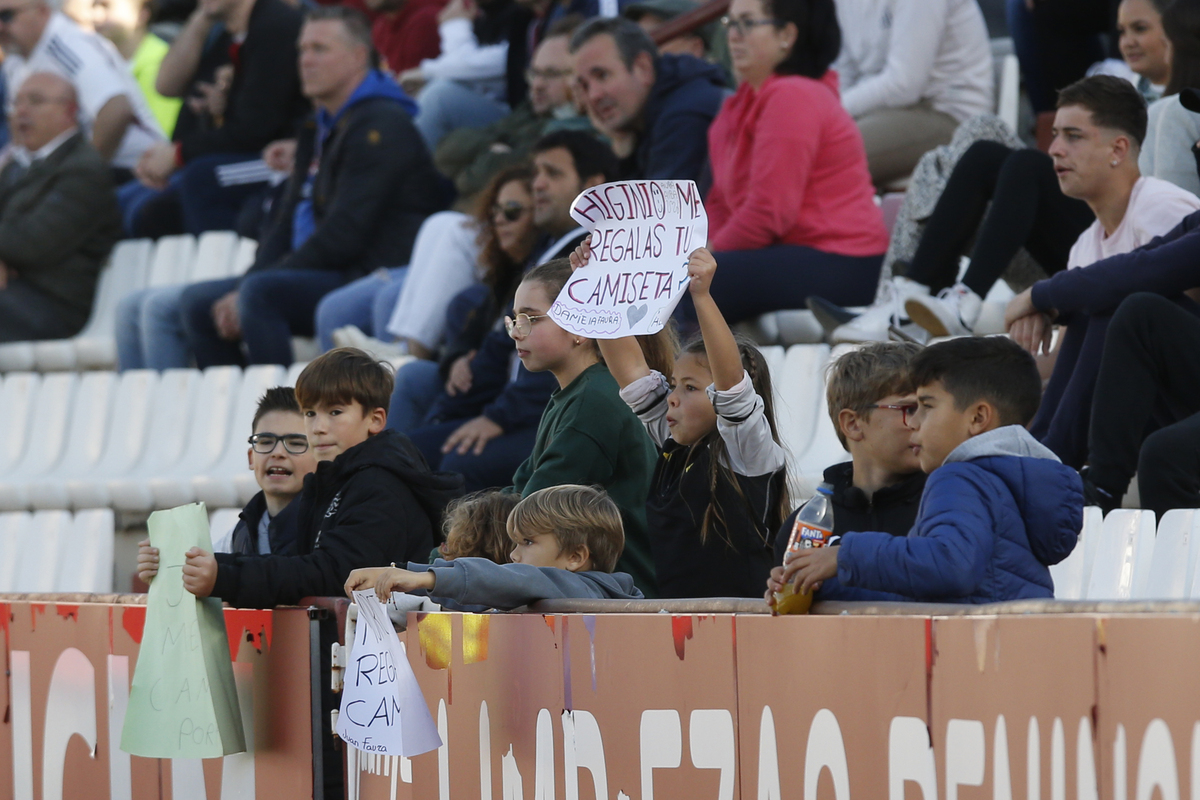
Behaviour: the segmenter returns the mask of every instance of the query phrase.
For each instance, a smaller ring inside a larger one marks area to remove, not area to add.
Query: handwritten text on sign
[[[549,315],[565,330],[592,338],[608,338],[657,333],[665,324],[688,286],[687,260],[692,251],[705,245],[707,238],[707,217],[694,181],[645,181],[614,182],[587,189],[572,202],[571,216],[591,233],[592,256],[587,266],[575,272],[549,310]]]
[[[337,726],[337,734],[351,746],[363,751],[410,757],[435,749],[441,745],[441,740],[400,642],[383,607],[373,591],[355,591],[353,597],[359,608],[354,640],[350,652]]]

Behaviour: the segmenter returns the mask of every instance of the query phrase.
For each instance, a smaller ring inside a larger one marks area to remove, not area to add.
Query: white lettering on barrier
[[[554,749],[553,724],[551,715],[548,709],[542,708],[538,714],[536,728],[534,800],[555,800]]]
[[[439,784],[439,800],[449,800],[450,795],[449,782],[448,735],[448,728],[446,704],[444,699],[439,699],[437,722],[438,733],[441,738],[441,744],[437,749]]]
[[[170,759],[172,780],[172,800],[206,800],[206,788],[202,759],[180,758]]]
[[[119,742],[129,697],[129,660],[127,656],[108,654],[107,658],[108,728],[108,742]],[[132,800],[131,756],[117,747],[109,747],[109,770],[110,800]]]
[[[1065,775],[1066,771],[1065,764],[1065,740],[1063,724],[1061,718],[1056,717],[1053,722],[1051,734],[1051,800],[1066,800]]]
[[[13,776],[14,800],[33,800],[32,704],[31,686],[30,655],[29,651],[11,651],[9,664],[12,718]]]
[[[69,647],[60,652],[51,677],[45,713],[42,756],[42,800],[62,800],[66,751],[70,739],[75,735],[80,735],[91,749],[91,757],[95,759],[97,736],[95,686],[95,673],[93,665],[83,652],[73,647]]]
[[[502,757],[502,800],[524,800],[523,783],[513,752],[513,748],[510,743],[509,751]]]
[[[732,715],[727,709],[698,709],[691,712],[689,723],[689,743],[690,755],[693,765],[700,769],[715,769],[720,771],[718,800],[732,800],[734,793],[736,761],[735,733]]]
[[[1200,721],[1193,725],[1190,759],[1190,769],[1189,774],[1191,778],[1191,800],[1200,800]]]
[[[1036,717],[1031,717],[1027,731],[1027,800],[1041,800],[1041,779],[1040,756],[1041,752],[1040,735],[1040,727]]]
[[[1127,800],[1127,762],[1126,733],[1123,724],[1117,724],[1113,747],[1113,779],[1114,791],[1113,800]]]
[[[1180,800],[1180,795],[1173,742],[1169,728],[1163,720],[1156,718],[1149,723],[1143,737],[1139,759],[1136,800],[1151,800],[1155,788],[1159,790],[1161,800]]]
[[[480,800],[492,800],[492,778],[491,755],[490,722],[487,703],[485,699],[480,705],[479,718],[479,749],[480,771]],[[444,742],[446,737],[443,733]]]
[[[1076,761],[1077,771],[1076,794],[1077,800],[1099,800],[1097,777],[1093,748],[1091,725],[1088,717],[1081,717],[1078,728]]]
[[[958,800],[958,786],[982,786],[985,772],[985,732],[982,722],[975,720],[951,719],[947,724],[945,750],[945,778],[946,800]]]
[[[602,735],[595,717],[588,710],[563,711],[562,720],[564,739],[565,800],[579,800],[579,769],[585,769],[591,774],[594,796],[598,798],[608,798],[607,772]]]
[[[937,800],[937,787],[935,757],[928,729],[924,720],[915,717],[899,716],[892,719],[889,731],[888,765],[889,783],[889,800],[905,800],[905,782],[915,783],[921,790],[923,800]]]
[[[757,800],[781,800],[777,745],[773,714],[770,706],[764,706],[760,723]]]
[[[243,752],[224,756],[221,789],[221,800],[242,800],[255,797],[255,756],[253,704],[253,665],[249,663],[233,663],[233,668],[235,683],[247,749]]]
[[[998,715],[994,731],[993,754],[993,800],[1012,800],[1011,776],[1008,749],[1006,721],[1004,715]]]
[[[835,800],[850,800],[849,773],[846,755],[840,727],[835,715],[828,709],[821,709],[815,714],[810,726],[806,748],[804,776],[804,800],[817,800],[817,792],[821,770],[829,769],[833,783]]]
[[[640,726],[640,754],[641,800],[653,800],[653,770],[657,768],[677,768],[681,765],[682,750],[680,713],[674,709],[655,709],[642,711]]]

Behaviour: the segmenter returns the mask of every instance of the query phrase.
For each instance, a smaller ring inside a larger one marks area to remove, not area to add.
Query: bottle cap
[[[831,496],[833,492],[833,487],[828,483],[821,483],[817,488],[817,492],[829,496]]]

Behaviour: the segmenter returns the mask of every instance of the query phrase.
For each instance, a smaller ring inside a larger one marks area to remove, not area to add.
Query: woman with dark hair
[[[525,163],[501,170],[478,196],[475,212],[479,227],[478,242],[482,282],[455,295],[447,309],[447,343],[440,361],[420,360],[409,362],[398,370],[387,427],[406,432],[422,425],[429,408],[443,387],[448,394],[467,391],[471,385],[470,360],[479,343],[501,311],[508,306],[537,236],[532,217],[533,200],[531,190],[533,169]]]
[[[707,133],[713,181],[707,200],[710,245],[722,266],[710,291],[730,324],[770,311],[801,308],[809,294],[841,298],[835,302],[852,305],[871,301],[888,241],[881,213],[875,203],[861,135],[839,100],[837,75],[829,69],[840,48],[840,33],[833,0],[733,0],[725,20],[733,68],[740,87],[725,102]],[[681,313],[688,319],[695,313],[686,298]]]
[[[1197,163],[1193,155],[1193,147],[1200,138],[1200,117],[1182,105],[1179,94],[1185,88],[1200,87],[1200,0],[1174,0],[1161,13],[1161,28],[1170,44],[1170,77],[1162,98],[1149,106],[1147,136],[1138,162],[1143,175],[1160,178],[1200,196],[1200,178],[1197,174]],[[1123,6],[1132,3],[1150,5],[1149,0],[1125,0]]]

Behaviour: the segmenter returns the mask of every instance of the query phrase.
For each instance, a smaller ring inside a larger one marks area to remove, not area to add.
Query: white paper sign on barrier
[[[354,600],[359,608],[354,642],[350,650],[336,732],[347,743],[364,752],[411,757],[440,747],[442,742],[405,653],[383,606],[378,600],[373,590],[353,592]]]
[[[696,184],[691,181],[640,180],[609,183],[587,189],[576,198],[571,207],[572,217],[591,233],[592,257],[586,266],[574,273],[548,312],[558,325],[576,335],[607,339],[656,333],[665,325],[688,286],[687,260],[692,251],[707,244],[707,216]]]

